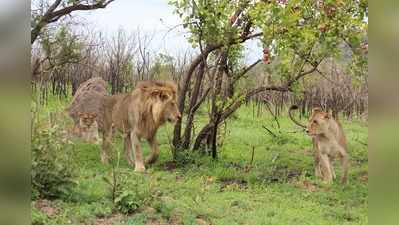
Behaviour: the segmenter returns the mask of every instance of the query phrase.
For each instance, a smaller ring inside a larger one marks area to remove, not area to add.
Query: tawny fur
[[[91,143],[95,143],[98,144],[99,142],[98,128],[98,124],[96,120],[97,115],[94,113],[79,113],[79,118],[80,116],[78,130],[78,135],[86,141]]]
[[[341,181],[346,184],[348,180],[349,160],[349,156],[347,150],[347,141],[341,125],[338,120],[333,117],[331,112],[324,112],[319,108],[314,108],[307,126],[307,132],[312,138],[315,152],[315,156],[316,170],[315,168],[316,175],[321,177],[328,182],[332,182],[335,177],[335,174],[332,162],[335,157],[339,158],[341,162],[343,173]]]
[[[107,85],[103,79],[98,77],[94,77],[82,83],[79,87],[74,95],[70,105],[66,110],[71,118],[73,119],[75,127],[79,126],[79,119],[80,121],[79,113],[96,113],[96,121],[100,131],[103,127],[104,115],[104,109],[103,107],[104,103],[104,99],[107,95],[106,87]]]
[[[144,81],[138,83],[134,90],[130,93],[108,97],[105,101],[105,114],[103,144],[102,160],[106,162],[108,158],[109,149],[112,136],[112,127],[123,133],[125,147],[125,155],[129,163],[135,166],[135,171],[145,171],[144,162],[142,158],[141,147],[139,142],[142,138],[148,141],[152,150],[150,156],[146,159],[146,163],[152,163],[156,161],[159,155],[159,148],[156,139],[156,133],[159,127],[167,121],[174,122],[181,116],[178,110],[176,101],[177,93],[177,88],[175,84],[171,82],[151,81]],[[133,162],[131,151],[133,150],[134,160]]]
[[[140,145],[140,139],[146,139],[149,143],[152,150],[150,156],[146,159],[146,163],[152,163],[156,161],[159,155],[159,149],[156,137],[156,133],[159,127],[167,121],[174,123],[181,116],[176,104],[177,92],[177,87],[175,83],[166,81],[143,81],[138,83],[133,91],[129,93],[108,96],[105,88],[107,84],[100,78],[93,78],[81,84],[77,91],[68,110],[69,114],[75,121],[75,125],[79,123],[79,112],[92,112],[97,114],[96,120],[98,124],[98,128],[102,135],[102,142],[101,161],[108,162],[111,148],[113,129],[123,132],[125,155],[130,165],[135,166],[135,171],[144,171],[145,168]],[[132,150],[134,155],[134,161],[132,157]]]

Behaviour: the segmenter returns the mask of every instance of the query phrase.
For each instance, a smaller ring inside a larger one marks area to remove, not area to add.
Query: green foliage
[[[155,61],[152,67],[151,68],[151,73],[154,74],[157,79],[159,79],[164,80],[169,78],[170,80],[170,77],[168,77],[173,70],[174,68],[174,64],[175,60],[174,57],[171,56],[166,54],[159,53],[155,59]]]
[[[73,143],[72,143],[66,139],[61,127],[57,125],[50,125],[49,127],[37,128],[32,136],[32,145],[31,149],[32,153],[32,166],[31,171],[32,193],[32,198],[66,198],[70,196],[71,191],[75,184],[74,179],[76,176],[77,169],[75,166],[74,159],[75,151]]]
[[[61,66],[70,63],[79,62],[81,57],[81,53],[82,43],[78,39],[78,37],[71,32],[67,26],[60,26],[55,31],[47,29],[42,35],[42,40],[41,44],[45,54],[45,56],[48,60],[51,66],[54,67]]]
[[[31,215],[32,225],[41,225],[48,224],[49,221],[48,220],[47,216],[44,215],[38,211],[35,207],[31,207],[32,209]]]
[[[262,28],[263,34],[262,40],[266,48],[270,48],[272,52],[279,60],[275,69],[280,76],[286,79],[299,72],[303,65],[303,58],[310,56],[308,62],[314,63],[325,57],[336,57],[345,52],[342,44],[345,40],[350,43],[355,50],[360,47],[362,37],[366,35],[367,22],[365,20],[364,13],[367,7],[364,5],[364,1],[352,1],[348,0],[332,1],[317,1],[309,0],[305,1],[293,0],[283,2],[279,1],[262,1],[252,7],[250,11],[251,17],[256,25]]]
[[[312,218],[312,224],[320,225],[335,224],[368,224],[368,186],[367,182],[368,170],[367,147],[359,142],[367,142],[368,133],[366,123],[357,120],[347,121],[343,119],[342,124],[347,135],[351,160],[350,180],[349,185],[343,187],[337,182],[330,186],[324,185],[314,176],[312,155],[310,149],[312,145],[310,138],[301,132],[290,132],[282,135],[283,141],[275,139],[265,132],[261,125],[266,124],[268,128],[273,119],[267,112],[257,117],[252,112],[252,105],[238,109],[235,120],[228,120],[228,132],[223,146],[219,148],[219,160],[213,160],[209,157],[194,153],[184,155],[191,161],[181,166],[178,162],[176,168],[166,170],[165,165],[172,157],[168,143],[168,129],[161,128],[158,136],[161,152],[159,161],[148,167],[145,174],[136,174],[123,157],[121,157],[118,173],[121,181],[117,197],[120,197],[118,209],[110,197],[109,186],[103,180],[104,174],[109,173],[111,165],[101,164],[98,146],[77,142],[75,154],[80,166],[77,183],[72,192],[77,201],[55,200],[58,214],[49,217],[32,205],[32,220],[38,224],[96,224],[100,218],[114,224],[195,224],[196,218],[201,218],[210,223],[231,225],[236,224],[309,224],[309,218]],[[293,131],[297,128],[286,116],[278,117],[282,131]],[[54,104],[50,101],[47,110],[64,109],[63,104]],[[122,149],[123,140],[116,138],[114,144],[116,149]],[[120,221],[110,219],[118,215],[119,211],[132,212],[122,215]],[[144,144],[143,149],[145,155],[149,154],[149,146]],[[341,175],[339,163],[336,163],[337,177]],[[255,146],[253,163],[251,165],[252,146]],[[205,122],[207,114],[197,117]],[[308,190],[304,184],[308,184],[315,190]],[[278,131],[272,130],[278,135]]]
[[[367,68],[367,60],[361,59],[363,53],[359,50],[367,33],[368,24],[367,19],[368,4],[366,0],[356,1],[349,0],[329,1],[300,0],[278,1],[257,1],[253,2],[244,0],[232,1],[206,1],[170,0],[170,4],[175,7],[176,14],[180,16],[190,33],[189,42],[196,48],[200,42],[202,47],[214,44],[221,44],[229,47],[229,63],[236,68],[243,57],[243,45],[236,42],[246,33],[245,24],[251,24],[250,35],[262,30],[261,38],[263,47],[269,50],[272,63],[270,73],[281,81],[290,80],[310,67],[318,64],[322,59],[331,57],[340,58],[343,54],[347,54],[348,48],[345,44],[350,46],[353,63],[349,67],[351,74],[364,75]],[[237,11],[241,11],[240,20],[241,25],[231,24],[231,19]],[[236,41],[235,45],[229,44]],[[259,52],[260,58],[263,53]]]
[[[222,42],[226,43],[232,37],[238,34],[238,29],[228,25],[230,21],[229,18],[234,12],[235,8],[235,4],[231,4],[230,0],[213,1],[201,0],[197,1],[179,0],[172,0],[168,2],[175,7],[175,12],[181,17],[186,28],[190,31],[191,35],[189,38],[189,42],[194,46],[198,46],[199,41],[206,43],[218,43]]]
[[[150,184],[147,179],[139,174],[132,177],[130,173],[132,171],[126,171],[119,174],[119,187],[116,193],[116,197],[114,201],[115,208],[120,212],[125,214],[129,214],[135,212],[138,208],[143,206],[147,204],[152,198]]]

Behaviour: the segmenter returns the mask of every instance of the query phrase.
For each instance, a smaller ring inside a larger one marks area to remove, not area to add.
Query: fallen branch
[[[278,136],[274,134],[271,130],[266,127],[267,126],[262,125],[263,128],[271,135],[275,138]]]

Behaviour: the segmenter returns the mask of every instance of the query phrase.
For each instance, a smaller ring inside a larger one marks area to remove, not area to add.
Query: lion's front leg
[[[102,142],[101,157],[101,161],[106,164],[109,163],[109,156],[111,151],[112,141],[112,131],[110,130],[108,130],[103,132]]]
[[[148,141],[150,145],[151,149],[151,154],[146,158],[145,162],[146,164],[150,164],[155,163],[159,156],[160,152],[158,143],[155,137],[152,138],[148,140]]]
[[[138,172],[144,172],[145,170],[145,168],[143,160],[141,148],[139,140],[135,132],[134,131],[130,133],[130,137],[132,145],[132,149],[134,154],[135,166],[135,171]]]
[[[124,151],[126,159],[128,162],[130,166],[134,166],[134,161],[131,156],[132,142],[131,144],[130,132],[123,134],[124,144]]]

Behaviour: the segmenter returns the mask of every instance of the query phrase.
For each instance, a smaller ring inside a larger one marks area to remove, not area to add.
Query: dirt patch
[[[307,180],[303,181],[303,182],[298,184],[299,187],[306,190],[310,192],[314,192],[318,191],[318,186],[315,184]]]
[[[243,168],[244,167],[240,164],[235,162],[229,162],[228,164],[227,162],[227,167],[233,168],[238,170],[242,170]]]
[[[245,180],[238,178],[223,178],[218,180],[221,184],[220,189],[222,191],[225,189],[230,187],[242,189],[246,189],[248,185],[248,182]]]
[[[157,211],[155,211],[157,210],[151,207],[145,207],[141,209],[140,208],[139,212],[144,213],[147,215],[152,215],[156,214]]]
[[[184,181],[184,177],[179,175],[175,175],[177,176],[175,177],[177,182],[181,182]]]
[[[210,223],[207,218],[205,216],[199,215],[198,217],[197,215],[196,222],[197,224],[200,225],[211,225],[211,221]]]
[[[173,215],[169,218],[168,223],[168,225],[183,225],[182,219],[178,216],[177,215]]]
[[[117,213],[110,215],[110,216],[98,218],[96,220],[94,223],[94,225],[112,225],[116,223],[117,222],[121,221],[124,217],[124,215],[119,213]]]
[[[300,176],[301,176],[302,172],[300,170],[288,168],[287,166],[282,166],[284,167],[278,167],[272,168],[267,171],[260,177],[260,179],[268,183],[279,183],[288,182]]]
[[[166,162],[161,165],[164,170],[168,171],[172,171],[176,169],[177,167],[177,163],[174,161],[168,161]]]
[[[147,224],[152,225],[163,225],[166,223],[162,220],[157,218],[148,218],[146,222]]]
[[[45,199],[41,199],[36,201],[35,206],[36,208],[49,217],[53,217],[57,215],[59,213],[59,209],[55,207],[51,201]]]

